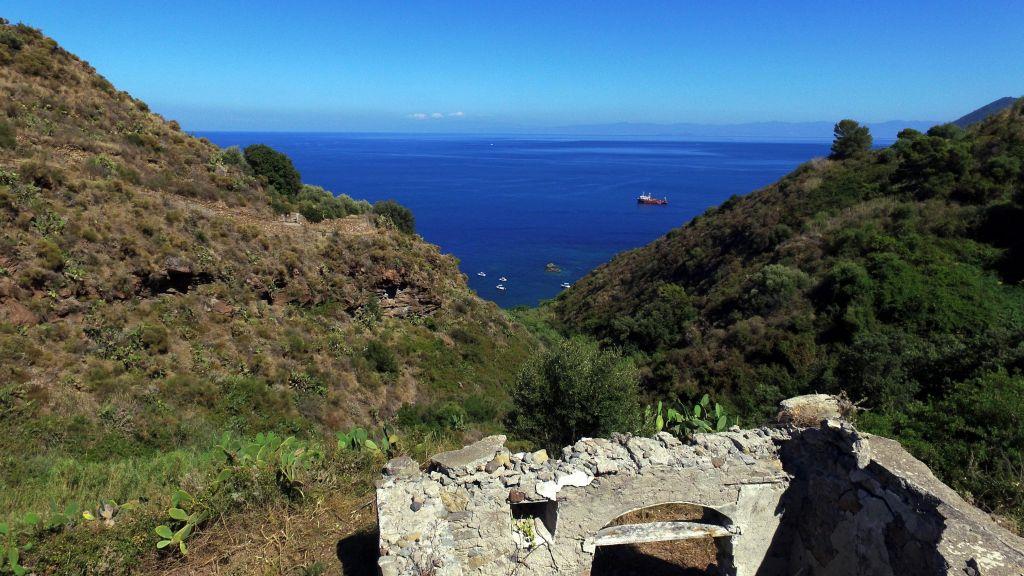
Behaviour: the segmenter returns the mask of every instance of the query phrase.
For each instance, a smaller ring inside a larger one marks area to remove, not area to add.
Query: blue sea
[[[828,153],[829,142],[710,142],[503,136],[220,132],[199,134],[222,146],[264,143],[291,156],[305,182],[371,202],[391,198],[414,210],[418,234],[458,258],[473,290],[503,306],[532,305],[558,295],[563,282],[572,283],[619,252],[642,246],[735,194],[743,194],[773,182],[803,162]],[[635,199],[642,192],[669,199],[669,206],[639,206]],[[561,273],[545,272],[545,264],[555,262]]]

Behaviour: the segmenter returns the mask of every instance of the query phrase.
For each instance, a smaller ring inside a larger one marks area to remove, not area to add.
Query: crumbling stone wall
[[[435,456],[425,471],[407,457],[389,462],[377,491],[381,557],[378,564],[383,575],[585,574],[589,571],[597,546],[613,537],[605,527],[624,513],[668,503],[691,503],[718,511],[722,526],[651,525],[634,527],[636,532],[673,539],[684,533],[716,535],[731,556],[731,569],[737,575],[874,575],[957,574],[1024,575],[1024,542],[973,509],[894,442],[860,433],[840,418],[832,398],[816,396],[790,403],[783,411],[788,426],[699,435],[687,444],[664,432],[648,439],[618,434],[609,439],[583,439],[564,449],[560,459],[550,459],[545,452],[511,454],[504,447],[504,436],[489,437],[463,449]],[[801,422],[820,421],[816,427],[797,427],[790,411],[796,407]],[[635,530],[625,529],[613,536],[631,535]]]

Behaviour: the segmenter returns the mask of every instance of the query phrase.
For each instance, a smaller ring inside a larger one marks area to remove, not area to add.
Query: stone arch
[[[598,533],[595,552],[589,572],[591,576],[608,576],[631,573],[658,576],[663,574],[686,575],[735,575],[732,547],[734,525],[732,519],[716,509],[687,502],[673,502],[638,508],[619,516]]]
[[[671,504],[684,503],[715,511],[729,522],[728,528],[737,533],[728,540],[737,574],[754,574],[752,569],[759,565],[778,526],[778,505],[787,483],[765,478],[763,471],[747,465],[742,468],[709,466],[705,467],[649,468],[636,475],[607,475],[584,487],[565,487],[558,494],[558,530],[552,550],[560,566],[590,567],[597,548],[594,539],[599,532],[619,517],[637,510]]]
[[[1024,541],[993,523],[982,511],[972,508],[894,441],[862,434],[836,415],[820,417],[818,427],[797,427],[811,421],[804,410],[785,427],[698,434],[685,444],[664,432],[650,438],[616,435],[609,439],[586,438],[564,448],[560,459],[550,459],[545,451],[509,454],[502,436],[487,437],[462,449],[434,456],[426,472],[408,456],[389,461],[377,489],[380,571],[385,576],[413,576],[429,566],[436,576],[585,575],[593,564],[598,534],[619,517],[644,508],[683,502],[714,510],[728,519],[735,576],[775,576],[810,572],[835,576],[859,574],[936,574],[950,569],[995,576],[1018,576],[1024,563]],[[783,411],[796,415],[796,409],[783,403]]]

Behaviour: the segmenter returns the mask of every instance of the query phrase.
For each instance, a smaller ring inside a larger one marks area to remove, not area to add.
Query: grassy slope
[[[39,541],[28,559],[41,573],[79,572],[94,558],[104,558],[95,572],[122,573],[141,560],[154,569],[170,558],[155,555],[153,528],[174,487],[181,485],[202,493],[224,458],[212,445],[224,430],[246,437],[268,429],[317,442],[333,429],[390,420],[404,403],[428,406],[405,414],[410,428],[420,416],[438,421],[432,436],[409,429],[411,452],[433,445],[445,424],[488,428],[503,408],[505,382],[536,341],[494,306],[472,295],[454,260],[416,237],[376,227],[367,214],[294,226],[273,212],[263,186],[248,169],[208,142],[188,136],[32,28],[0,25],[0,521],[47,509],[50,501],[93,506],[100,499],[141,502],[140,508],[105,534],[81,525],[43,536],[26,527],[24,538]],[[229,513],[259,525],[273,509],[305,510],[340,490],[347,499],[368,487],[357,466],[329,449],[305,502],[267,498],[244,501]],[[270,542],[256,537],[231,553],[249,562]],[[319,551],[333,553],[333,539]],[[324,527],[321,538],[338,538]]]
[[[654,395],[691,398],[707,390],[753,419],[767,417],[780,398],[815,391],[846,392],[872,410],[862,417],[862,426],[900,439],[950,483],[985,507],[1024,519],[1024,443],[1021,398],[1024,393],[1024,293],[1019,226],[1024,223],[1024,104],[1019,104],[966,132],[944,127],[928,135],[909,133],[891,148],[842,161],[820,159],[809,162],[771,186],[728,201],[647,246],[623,254],[591,273],[553,303],[553,312],[565,331],[589,333],[635,354],[643,367],[647,389]]]

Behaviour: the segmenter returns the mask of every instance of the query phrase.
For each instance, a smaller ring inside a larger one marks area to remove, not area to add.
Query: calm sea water
[[[220,146],[265,143],[291,156],[304,181],[371,202],[391,198],[413,209],[419,234],[458,258],[473,290],[503,306],[532,305],[557,295],[563,282],[571,283],[621,251],[642,246],[730,196],[749,192],[776,180],[807,159],[828,154],[828,142],[774,143],[593,140],[499,136],[364,135],[309,133],[220,133],[200,133]],[[669,199],[669,206],[638,206],[635,197],[642,192]],[[544,270],[551,261],[563,270],[555,275]],[[502,282],[506,291],[495,289]]]

